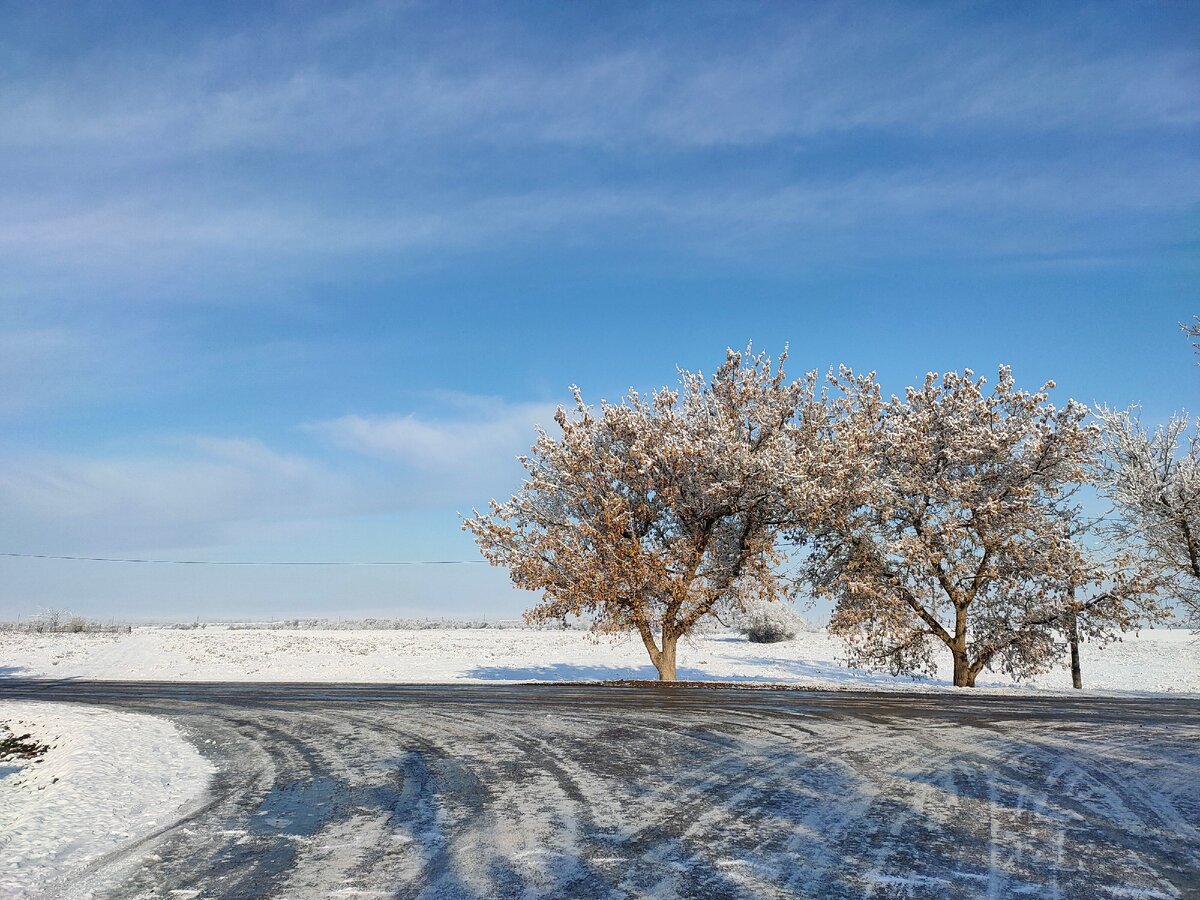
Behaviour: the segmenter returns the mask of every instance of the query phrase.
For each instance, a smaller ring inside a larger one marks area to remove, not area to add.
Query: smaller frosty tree
[[[1096,476],[1102,491],[1113,502],[1117,518],[1109,527],[1113,537],[1141,553],[1171,579],[1171,587],[1186,619],[1193,627],[1200,627],[1200,421],[1190,430],[1187,414],[1180,414],[1150,433],[1131,412],[1101,408],[1097,413],[1103,424],[1103,452]]]
[[[1171,614],[1159,603],[1159,594],[1166,583],[1160,568],[1144,556],[1104,540],[1106,535],[1097,533],[1096,523],[1076,518],[1073,525],[1075,545],[1074,564],[1051,573],[1044,586],[1044,605],[1047,616],[1061,611],[1055,628],[1065,637],[1068,649],[1073,688],[1083,688],[1081,643],[1088,642],[1102,647],[1146,623],[1151,623],[1169,618]]]
[[[753,643],[775,643],[793,639],[804,626],[803,622],[795,612],[783,603],[769,603],[753,602],[738,617],[737,622],[738,630]]]
[[[829,631],[846,639],[852,662],[905,674],[936,669],[933,649],[940,643],[951,652],[954,685],[973,686],[984,668],[998,668],[1020,678],[1044,671],[1062,656],[1054,631],[1064,616],[1062,585],[1096,584],[1093,570],[1072,538],[1078,513],[1070,498],[1092,457],[1097,429],[1084,423],[1088,410],[1072,401],[1060,409],[1047,402],[1051,382],[1035,393],[1017,390],[1008,367],[1003,367],[990,394],[970,371],[927,375],[924,384],[884,403],[874,421],[858,419],[869,432],[858,444],[867,448],[859,470],[854,508],[832,508],[810,537],[809,574],[816,591],[836,600]]]
[[[487,514],[476,511],[463,523],[491,564],[505,566],[517,587],[542,591],[542,598],[525,616],[532,623],[588,614],[600,633],[637,632],[662,680],[676,680],[676,642],[707,617],[735,613],[752,601],[776,601],[792,588],[778,571],[780,530],[797,511],[811,511],[841,489],[837,475],[842,458],[828,432],[829,414],[814,374],[792,381],[770,359],[748,353],[729,351],[726,361],[708,381],[699,373],[680,372],[680,389],[663,388],[647,398],[631,391],[622,403],[587,407],[576,388],[574,413],[560,408],[555,416],[562,433],[557,439],[543,432],[522,462],[529,473],[519,491],[506,503],[493,502]]]

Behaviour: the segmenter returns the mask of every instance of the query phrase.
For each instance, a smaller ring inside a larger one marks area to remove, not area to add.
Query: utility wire
[[[31,559],[149,564],[208,566],[336,566],[363,567],[394,566],[433,566],[485,564],[487,560],[412,560],[390,561],[237,561],[191,560],[141,558],[119,558],[0,552],[0,557]]]

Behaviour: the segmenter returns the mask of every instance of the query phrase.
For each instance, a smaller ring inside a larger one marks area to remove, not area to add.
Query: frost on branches
[[[816,373],[788,382],[783,370],[784,354],[776,371],[766,355],[731,351],[711,379],[681,370],[679,390],[663,388],[647,398],[631,391],[621,404],[585,405],[577,388],[573,412],[559,408],[555,418],[563,434],[556,439],[541,431],[529,455],[521,459],[529,475],[520,489],[506,504],[493,501],[487,513],[474,512],[464,523],[491,564],[507,567],[516,586],[544,592],[542,598],[525,616],[531,623],[589,614],[598,633],[638,632],[662,681],[676,679],[676,641],[707,617],[735,613],[750,601],[776,601],[793,588],[779,573],[778,537],[797,511],[809,511],[826,501],[844,469],[829,432],[834,417],[817,388]]]
[[[829,630],[847,640],[851,662],[903,674],[935,671],[934,649],[939,642],[952,652],[955,685],[972,686],[984,668],[998,668],[1019,678],[1048,670],[1062,654],[1061,634],[1072,602],[1086,602],[1092,628],[1104,633],[1135,624],[1153,586],[1145,573],[1124,557],[1102,564],[1075,540],[1079,516],[1070,495],[1084,479],[1097,438],[1097,429],[1084,423],[1088,410],[1072,401],[1060,410],[1048,403],[1049,384],[1035,394],[1017,390],[1006,366],[990,394],[971,371],[928,375],[923,385],[883,404],[862,443],[869,448],[861,465],[860,498],[852,509],[837,511],[814,524],[807,567],[816,591],[836,600]]]
[[[1103,424],[1103,451],[1097,479],[1104,493],[1113,503],[1119,518],[1109,527],[1116,538],[1137,549],[1167,577],[1189,625],[1200,628],[1200,420],[1190,432],[1187,415],[1178,415],[1150,434],[1133,414],[1101,408],[1097,413]]]

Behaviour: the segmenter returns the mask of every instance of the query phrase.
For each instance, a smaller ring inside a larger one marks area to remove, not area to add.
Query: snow
[[[0,723],[16,734],[26,734],[51,747],[41,760],[6,763],[0,770],[0,896],[7,898],[58,897],[90,862],[141,841],[174,822],[202,797],[214,768],[188,742],[174,724],[156,717],[69,704],[0,701]]]
[[[461,683],[549,682],[655,678],[654,671],[639,640],[598,638],[585,632],[520,629],[332,630],[236,629],[216,625],[192,630],[145,626],[126,634],[31,634],[0,631],[0,674],[11,677],[134,680]],[[813,688],[936,690],[948,688],[951,669],[948,656],[940,660],[939,678],[916,680],[851,669],[841,662],[842,645],[821,631],[811,631],[779,644],[753,644],[737,634],[724,632],[694,636],[680,642],[679,677],[686,680],[784,684]],[[1084,685],[1091,691],[1200,694],[1200,641],[1188,630],[1147,630],[1104,648],[1083,646]],[[1052,691],[1070,690],[1069,673],[1062,667],[1019,686],[1002,674],[986,673],[979,678],[980,687]]]

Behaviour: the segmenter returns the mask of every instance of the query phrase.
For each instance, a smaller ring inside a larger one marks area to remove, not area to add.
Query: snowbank
[[[16,734],[30,733],[34,740],[51,747],[41,760],[0,763],[0,897],[27,898],[58,896],[88,862],[129,845],[177,819],[179,812],[200,798],[214,769],[170,722],[149,716],[67,704],[0,701],[0,723]]]
[[[457,629],[402,631],[239,630],[211,625],[195,631],[143,626],[126,635],[0,633],[0,673],[14,677],[208,681],[339,681],[429,683],[605,680],[656,677],[639,639],[599,639],[579,631]],[[825,688],[936,689],[946,686],[952,669],[947,655],[937,678],[914,680],[850,669],[840,661],[843,646],[823,632],[801,632],[794,640],[775,644],[753,644],[733,633],[707,634],[680,642],[679,676],[689,680],[779,683]],[[1200,641],[1184,630],[1148,630],[1102,649],[1085,645],[1083,652],[1084,683],[1089,690],[1200,693]],[[1069,674],[1061,668],[1033,681],[1031,688],[1070,690]],[[985,673],[980,686],[1012,687],[1011,678]]]

